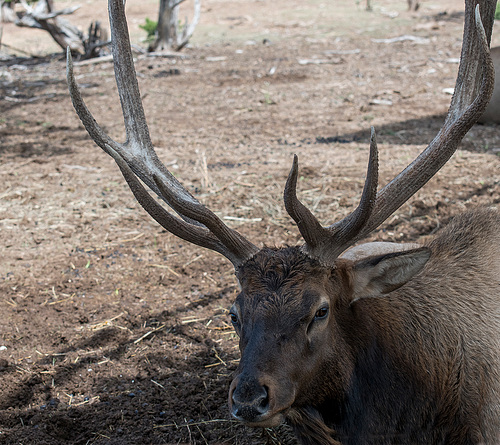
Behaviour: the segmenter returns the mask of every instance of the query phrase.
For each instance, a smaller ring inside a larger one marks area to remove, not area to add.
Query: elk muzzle
[[[229,392],[229,408],[232,416],[236,419],[252,426],[267,427],[271,427],[276,426],[282,423],[284,419],[284,411],[288,406],[276,403],[277,399],[273,394],[273,383],[264,381],[267,379],[260,379],[252,375],[243,372],[232,381]]]

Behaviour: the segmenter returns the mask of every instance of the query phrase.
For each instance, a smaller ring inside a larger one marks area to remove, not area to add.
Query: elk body
[[[259,425],[273,426],[288,418],[303,444],[335,444],[334,438],[344,444],[440,444],[499,443],[500,439],[500,245],[500,213],[491,210],[472,212],[456,217],[438,237],[426,246],[401,252],[367,257],[356,261],[340,258],[331,266],[324,266],[295,248],[261,251],[241,268],[238,275],[242,290],[232,309],[234,326],[239,334],[242,354],[238,375],[231,385],[230,403],[234,417]]]
[[[484,123],[493,123],[500,124],[500,47],[496,47],[491,49],[491,56],[493,61],[496,74],[495,81],[494,91],[491,99],[484,113],[479,120],[479,122]]]
[[[356,244],[380,225],[432,177],[454,153],[460,141],[484,111],[493,91],[494,71],[488,48],[496,0],[466,0],[465,22],[462,55],[455,91],[445,123],[433,141],[408,167],[378,192],[378,152],[373,130],[366,181],[358,208],[340,222],[324,227],[297,197],[298,160],[295,156],[284,192],[285,206],[305,241],[302,246],[260,249],[224,223],[183,188],[156,156],[148,130],[135,75],[122,0],[109,0],[115,74],[127,132],[126,143],[116,143],[98,125],[83,102],[74,77],[72,63],[68,56],[68,84],[76,111],[94,141],[116,161],[137,200],[152,217],[172,233],[188,241],[219,252],[233,263],[241,290],[231,310],[231,320],[240,338],[241,360],[228,394],[231,416],[253,426],[268,427],[287,421],[292,425],[301,444],[500,444],[500,215],[496,210],[475,210],[457,217],[435,240],[426,245],[381,243]],[[147,192],[145,184],[176,212],[169,211]]]

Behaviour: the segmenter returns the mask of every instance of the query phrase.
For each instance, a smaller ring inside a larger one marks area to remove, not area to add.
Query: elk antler
[[[109,0],[109,10],[115,75],[121,103],[126,131],[126,141],[122,143],[115,142],[99,126],[84,103],[74,77],[72,59],[68,49],[67,56],[67,77],[70,93],[74,107],[84,126],[97,145],[114,158],[137,200],[150,215],[168,231],[187,241],[219,252],[231,261],[236,269],[257,252],[258,248],[234,230],[229,228],[212,212],[193,197],[177,180],[160,161],[153,147],[146,121],[133,62],[123,0]],[[144,187],[140,180],[144,183],[176,211],[181,218],[170,213],[157,202]]]
[[[296,186],[298,174],[298,159],[295,155],[293,165],[287,180],[284,193],[285,208],[289,214],[295,221],[306,243],[308,253],[313,256],[319,258],[324,262],[330,264],[351,244],[351,240],[356,237],[368,221],[372,213],[377,192],[378,174],[378,153],[375,132],[372,126],[369,161],[367,175],[360,203],[356,210],[344,219],[329,227],[323,227],[311,212],[296,198]]]
[[[373,129],[372,131],[370,160],[365,186],[359,207],[351,214],[341,221],[327,227],[322,227],[318,220],[296,197],[297,163],[296,156],[287,181],[284,194],[285,205],[288,213],[294,219],[305,242],[303,248],[306,253],[326,264],[332,264],[339,254],[375,229],[434,176],[437,171],[446,163],[456,150],[464,136],[483,113],[492,95],[494,83],[494,69],[489,49],[496,0],[485,0],[481,2],[485,26],[488,31],[487,36],[479,11],[479,5],[472,1],[466,1],[464,34],[461,59],[454,93],[445,123],[437,135],[424,151],[404,170],[376,194],[377,171],[376,148]],[[471,13],[475,5],[475,14]]]

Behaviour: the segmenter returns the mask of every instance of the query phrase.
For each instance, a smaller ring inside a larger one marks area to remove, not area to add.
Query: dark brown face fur
[[[233,417],[250,425],[266,427],[277,425],[285,419],[295,419],[297,411],[342,399],[347,388],[356,362],[356,349],[364,334],[352,304],[356,299],[385,294],[399,287],[420,271],[429,258],[429,249],[423,248],[371,257],[357,261],[338,259],[333,267],[326,267],[303,253],[297,247],[277,249],[264,248],[238,270],[241,292],[231,310],[231,319],[240,339],[241,362],[229,391],[229,405]]]
[[[333,354],[343,356],[334,348],[338,342],[335,317],[342,305],[342,286],[338,271],[323,267],[316,261],[306,256],[297,248],[263,249],[239,270],[238,277],[242,289],[231,311],[231,319],[240,339],[241,362],[236,376],[232,383],[229,396],[230,409],[234,417],[254,425],[267,427],[281,423],[291,407],[308,404],[312,396],[316,401],[332,390],[330,383],[321,379],[321,368],[329,363]]]

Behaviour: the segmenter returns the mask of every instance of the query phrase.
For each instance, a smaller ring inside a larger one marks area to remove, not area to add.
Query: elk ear
[[[353,269],[353,296],[354,300],[367,297],[374,297],[386,294],[399,288],[411,279],[422,270],[430,257],[431,252],[427,247],[420,248],[411,250],[366,258],[355,263]]]

